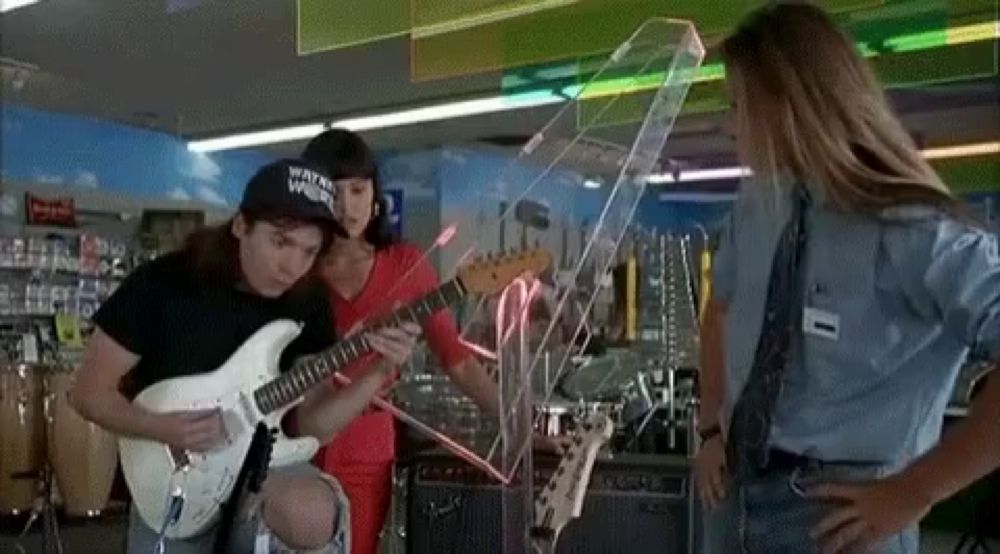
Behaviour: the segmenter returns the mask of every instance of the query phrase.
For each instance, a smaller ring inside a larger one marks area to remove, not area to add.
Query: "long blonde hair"
[[[821,188],[832,206],[848,212],[876,214],[889,207],[904,204],[928,204],[952,210],[957,201],[923,157],[892,111],[872,70],[848,38],[821,9],[806,3],[780,2],[754,11],[720,47],[734,104],[740,155],[764,182],[785,175]]]

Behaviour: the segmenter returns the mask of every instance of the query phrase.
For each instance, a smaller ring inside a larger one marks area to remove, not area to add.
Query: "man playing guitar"
[[[336,233],[343,232],[332,215],[335,189],[323,172],[300,160],[283,160],[263,167],[248,183],[238,213],[223,225],[202,230],[191,236],[181,251],[168,254],[137,269],[99,309],[71,400],[82,416],[120,435],[152,440],[182,451],[208,452],[227,440],[226,426],[219,410],[164,413],[154,413],[130,402],[140,391],[168,378],[204,374],[218,367],[257,330],[275,319],[289,319],[304,323],[301,334],[282,352],[280,367],[287,370],[296,358],[323,350],[335,341],[334,325],[324,293],[309,278],[315,259]],[[261,527],[267,529],[286,549],[348,552],[348,510],[339,483],[306,463],[274,469],[264,482],[261,507],[252,520],[234,526],[229,551],[252,552]],[[350,386],[336,391],[328,387],[315,388],[283,421],[284,432],[295,435],[296,429],[323,429],[327,437],[337,432],[365,408],[391,370],[409,357],[420,327],[407,323],[373,332],[366,339],[382,359]],[[132,510],[127,551],[149,553],[162,538]],[[165,540],[167,554],[212,551],[214,527],[195,537]]]

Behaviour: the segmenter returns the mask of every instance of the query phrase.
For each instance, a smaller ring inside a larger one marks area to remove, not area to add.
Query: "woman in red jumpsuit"
[[[317,267],[327,288],[337,330],[342,335],[360,322],[383,315],[398,303],[410,303],[439,286],[437,274],[415,246],[397,241],[390,232],[374,155],[360,137],[350,131],[331,129],[314,138],[306,147],[302,157],[326,168],[337,187],[337,216],[349,236],[334,241]],[[352,554],[375,554],[391,498],[392,463],[395,457],[395,437],[394,418],[389,413],[370,407],[317,454],[316,463],[339,480],[350,501]],[[429,318],[422,326],[428,345],[453,383],[488,413],[497,413],[497,388],[483,367],[459,341],[455,320],[446,309]],[[361,372],[375,357],[368,357],[343,370],[349,378]]]

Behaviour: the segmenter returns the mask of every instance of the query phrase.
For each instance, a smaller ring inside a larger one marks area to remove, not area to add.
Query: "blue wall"
[[[270,156],[250,149],[204,154],[189,152],[184,141],[175,136],[84,117],[52,113],[10,104],[0,104],[0,175],[5,181],[87,188],[144,198],[196,200],[224,208],[236,207],[246,181],[258,167],[274,159]],[[476,217],[472,211],[481,206],[487,189],[508,166],[509,158],[495,153],[463,148],[446,148],[410,153],[387,153],[379,158],[387,188],[403,190],[403,227],[421,243],[443,225],[460,218]],[[713,228],[729,208],[729,202],[699,202],[663,201],[656,187],[650,187],[640,205],[635,219],[645,227],[672,230],[689,229],[695,222]],[[574,227],[595,220],[607,195],[607,189],[590,190],[580,187],[581,176],[570,171],[558,171],[548,176],[541,199],[549,203],[550,211]],[[997,222],[1000,194],[977,194],[966,197],[978,211]],[[514,188],[533,180],[537,169],[515,166],[505,179]],[[424,195],[419,203],[410,203],[409,194]],[[413,227],[405,223],[415,215],[419,221]],[[436,192],[436,200],[425,198],[429,190]]]
[[[500,248],[500,229],[495,223],[500,213],[501,200],[510,202],[519,197],[526,187],[538,177],[543,168],[520,163],[511,163],[511,158],[494,152],[465,148],[446,147],[441,151],[437,178],[441,201],[440,218],[442,226],[456,225],[460,233],[443,249],[440,261],[442,268],[451,268],[475,240],[482,252]],[[606,188],[594,190],[583,188],[583,177],[571,171],[558,170],[548,173],[526,198],[548,208],[549,229],[541,232],[512,221],[504,226],[504,248],[520,248],[522,235],[526,237],[530,248],[537,242],[557,256],[566,251],[568,257],[580,251],[578,227],[586,224],[591,230],[602,209],[608,193]],[[564,224],[568,231],[563,233]]]
[[[709,194],[692,194],[688,191],[675,194],[666,194],[662,196],[658,187],[649,187],[640,204],[635,220],[646,227],[655,227],[662,231],[673,231],[690,230],[693,224],[697,223],[711,230],[717,228],[731,209],[733,202],[726,200],[732,194],[719,194],[714,198]],[[982,221],[996,229],[1000,226],[1000,193],[975,193],[962,195],[962,199]],[[701,196],[700,201],[683,200],[684,197]]]
[[[0,136],[0,175],[5,181],[89,188],[142,197],[200,201],[221,207],[234,207],[239,201],[245,183],[257,168],[274,158],[255,151],[231,151],[207,154],[188,152],[185,141],[170,135],[89,118],[52,113],[8,104],[0,104],[2,128]]]
[[[691,231],[695,225],[700,225],[710,230],[714,229],[720,224],[731,209],[732,205],[729,194],[717,195],[719,199],[714,199],[709,195],[705,195],[702,201],[680,200],[660,197],[660,192],[657,187],[649,186],[640,204],[635,218],[643,227],[654,228],[662,232],[672,232]]]

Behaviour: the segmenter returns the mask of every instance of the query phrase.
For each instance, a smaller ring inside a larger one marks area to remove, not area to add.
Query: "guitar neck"
[[[324,381],[349,364],[372,351],[364,335],[360,333],[339,343],[317,355],[304,360],[285,373],[255,390],[254,399],[261,413],[267,414],[293,403],[312,387]],[[460,279],[456,278],[444,284],[415,302],[396,310],[374,324],[372,328],[395,326],[408,322],[418,323],[466,295]]]

